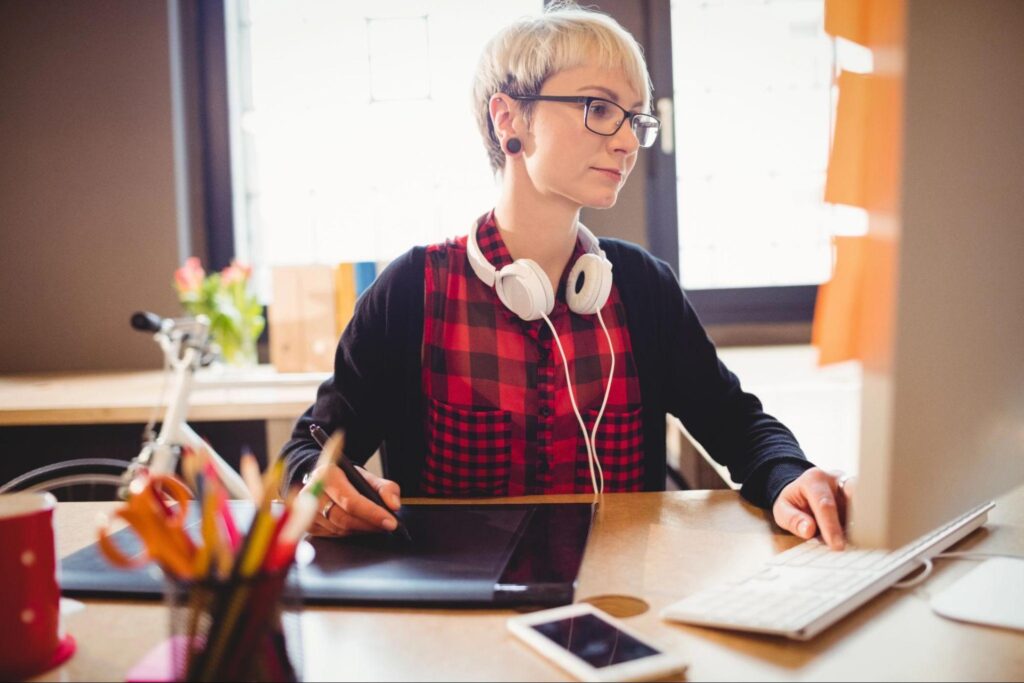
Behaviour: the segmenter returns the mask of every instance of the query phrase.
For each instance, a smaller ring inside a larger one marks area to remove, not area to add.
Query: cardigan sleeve
[[[417,277],[422,282],[422,270],[415,267],[415,250],[411,250],[391,263],[357,301],[353,316],[342,335],[336,350],[333,375],[319,386],[315,403],[296,421],[291,438],[284,446],[280,455],[286,459],[287,485],[298,483],[313,466],[321,450],[310,435],[309,426],[315,422],[329,434],[340,428],[345,428],[345,455],[360,464],[370,458],[383,441],[388,420],[389,398],[400,394],[404,331],[391,329],[410,318]]]
[[[715,460],[727,467],[733,480],[742,484],[741,494],[750,502],[762,508],[770,509],[781,490],[790,482],[811,467],[792,432],[776,419],[765,412],[758,398],[742,389],[740,381],[723,363],[670,267],[658,261],[664,316],[661,321],[661,342],[667,367],[665,393],[668,411],[679,418],[689,432]]]

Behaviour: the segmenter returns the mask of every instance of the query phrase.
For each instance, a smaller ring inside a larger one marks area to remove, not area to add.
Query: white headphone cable
[[[603,491],[603,473],[598,462],[598,472],[601,478],[599,487],[597,477],[595,476],[594,463],[597,458],[588,435],[584,420],[582,418],[576,402],[572,388],[572,383],[568,368],[568,362],[562,345],[555,329],[547,315],[542,313],[543,318],[550,329],[562,357],[564,370],[571,403],[581,429],[587,451],[591,482],[595,495],[601,495]]]
[[[598,429],[609,399],[615,368],[615,350],[609,333],[600,310],[597,310],[597,316],[608,342],[611,361],[610,371],[604,397],[591,434],[590,439],[591,446],[594,454],[594,460],[600,476],[601,486],[601,492],[603,495],[604,482],[603,471],[598,457],[596,451],[596,436]]]

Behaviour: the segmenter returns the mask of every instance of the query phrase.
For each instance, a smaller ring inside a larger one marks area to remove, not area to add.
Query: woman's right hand
[[[313,482],[323,477],[324,495],[320,513],[316,515],[309,533],[316,536],[343,536],[358,533],[389,532],[395,530],[397,523],[392,513],[400,509],[400,489],[397,483],[377,476],[359,467],[363,478],[380,494],[381,498],[389,507],[391,512],[375,504],[358,492],[338,466],[326,465],[313,471],[308,481]],[[313,483],[308,483],[303,489],[310,489]]]

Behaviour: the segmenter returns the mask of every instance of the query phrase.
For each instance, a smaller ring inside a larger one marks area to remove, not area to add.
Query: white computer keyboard
[[[692,624],[780,635],[799,640],[810,639],[910,573],[925,560],[940,553],[985,523],[994,503],[987,503],[974,509],[943,527],[893,551],[858,549],[849,545],[845,551],[831,551],[818,538],[808,540],[774,557],[753,573],[712,587],[670,605],[660,612],[663,618]]]

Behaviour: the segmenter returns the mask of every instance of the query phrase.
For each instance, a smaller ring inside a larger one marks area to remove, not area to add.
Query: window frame
[[[207,269],[211,271],[226,268],[236,256],[233,204],[228,82],[228,67],[225,0],[203,0],[195,4],[197,36],[198,72],[195,86],[199,112],[200,153],[202,166],[201,198],[203,207]]]

